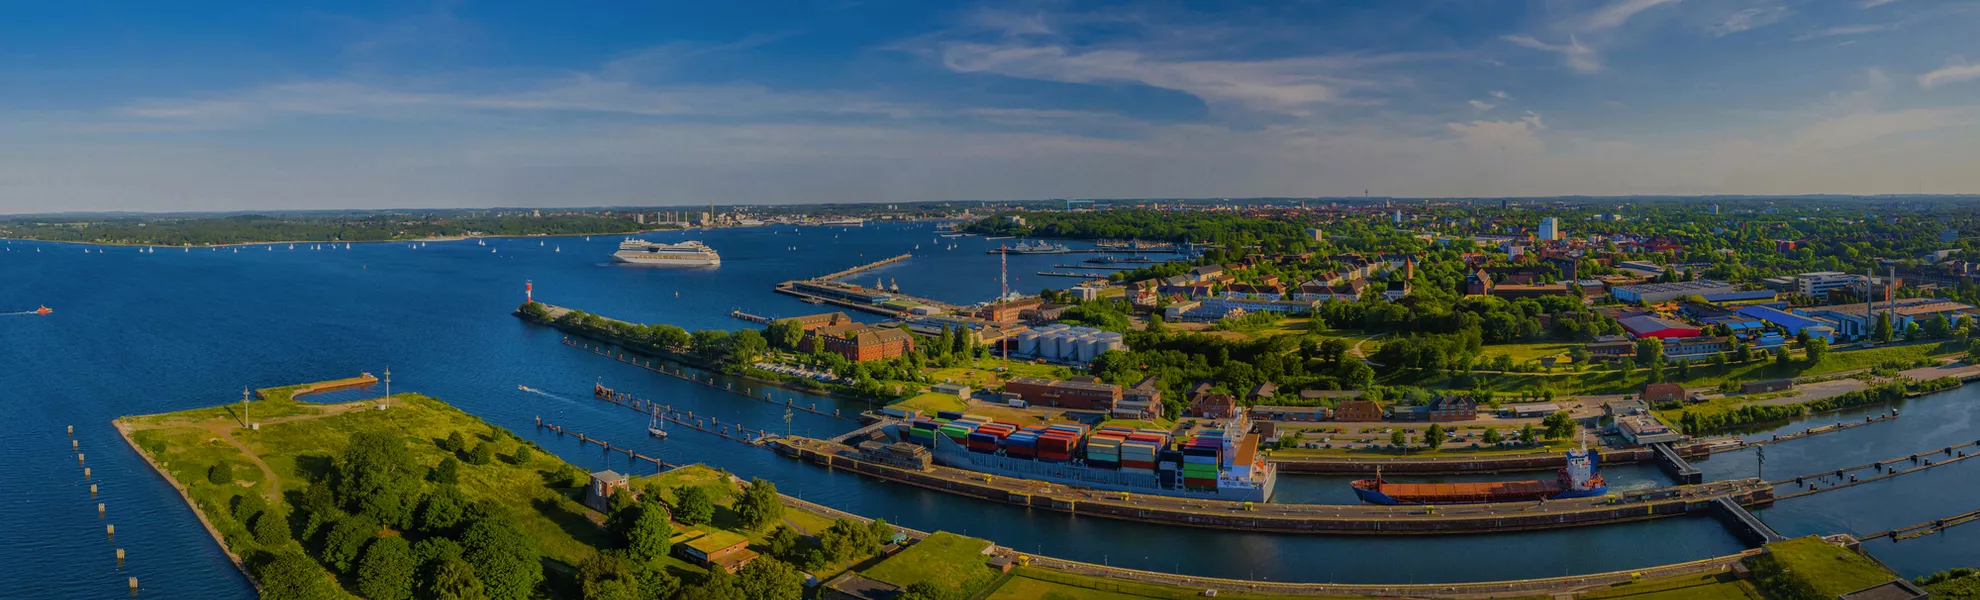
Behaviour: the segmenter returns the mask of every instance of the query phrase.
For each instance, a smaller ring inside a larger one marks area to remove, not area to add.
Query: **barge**
[[[1526,502],[1596,497],[1606,494],[1608,490],[1602,477],[1597,472],[1598,454],[1584,448],[1566,452],[1566,466],[1558,471],[1557,478],[1550,480],[1414,484],[1386,482],[1378,472],[1375,479],[1355,480],[1351,485],[1359,499],[1365,504],[1396,505],[1434,505],[1501,502]]]

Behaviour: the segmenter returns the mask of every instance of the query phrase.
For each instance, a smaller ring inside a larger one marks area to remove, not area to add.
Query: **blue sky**
[[[0,212],[827,202],[1083,197],[1425,196],[1980,192],[1980,0],[1385,0],[1286,2],[631,2],[120,2],[17,3],[0,22]]]

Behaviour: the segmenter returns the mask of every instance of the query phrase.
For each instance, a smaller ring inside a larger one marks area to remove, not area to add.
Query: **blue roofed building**
[[[1747,306],[1739,309],[1738,313],[1744,316],[1762,321],[1782,328],[1790,334],[1797,336],[1805,330],[1809,333],[1810,337],[1819,337],[1831,343],[1835,342],[1836,325],[1834,321],[1818,317],[1796,314],[1762,306]]]

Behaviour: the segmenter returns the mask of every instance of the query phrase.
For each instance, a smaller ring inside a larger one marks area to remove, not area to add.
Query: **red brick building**
[[[1120,385],[1101,383],[1090,379],[1061,381],[1038,378],[1015,378],[1005,383],[1004,393],[1016,395],[1030,404],[1084,410],[1112,410],[1122,398],[1123,393]]]
[[[1043,300],[1038,298],[1027,298],[987,305],[979,309],[976,316],[982,319],[998,323],[1011,324],[1021,322],[1024,311],[1037,309],[1044,304]]]
[[[1657,383],[1648,385],[1643,389],[1642,400],[1653,405],[1661,403],[1678,402],[1685,398],[1687,392],[1677,383]]]
[[[795,321],[803,331],[808,332],[823,327],[855,323],[845,312],[834,312],[794,317],[781,320]]]
[[[1188,416],[1207,419],[1225,419],[1233,417],[1237,410],[1236,399],[1232,396],[1225,394],[1202,394],[1193,399],[1188,412]]]
[[[1471,421],[1477,418],[1477,406],[1475,401],[1465,397],[1444,397],[1435,401],[1429,406],[1428,419],[1433,422]]]
[[[840,355],[853,362],[863,362],[897,357],[913,350],[912,334],[897,328],[881,328],[855,323],[823,326],[810,331],[815,343],[822,343],[825,350]]]
[[[1383,411],[1378,403],[1366,400],[1350,400],[1340,403],[1335,412],[1335,420],[1346,422],[1375,422],[1383,420]]]

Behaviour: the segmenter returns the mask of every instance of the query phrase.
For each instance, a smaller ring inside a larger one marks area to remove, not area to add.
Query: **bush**
[[[289,520],[284,512],[278,509],[261,511],[258,517],[253,521],[253,535],[257,543],[265,547],[273,547],[284,544],[290,540],[291,533]]]
[[[515,464],[520,465],[526,464],[533,459],[533,454],[530,448],[526,445],[519,445],[513,453],[512,457]]]
[[[458,453],[466,449],[466,444],[465,437],[460,431],[455,431],[450,433],[448,437],[438,443],[438,445],[441,449],[449,452]]]
[[[489,442],[483,442],[476,445],[472,451],[467,454],[467,462],[472,465],[483,466],[493,463],[495,453]]]
[[[252,521],[254,517],[266,509],[267,504],[264,498],[259,494],[251,492],[237,497],[233,505],[232,514],[235,520],[244,524]]]
[[[208,481],[215,485],[228,485],[234,483],[234,477],[231,462],[222,460],[208,469],[207,476]]]
[[[460,461],[454,457],[449,456],[433,468],[429,476],[430,481],[440,484],[450,485],[458,483]]]

